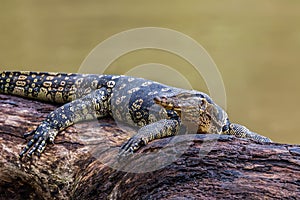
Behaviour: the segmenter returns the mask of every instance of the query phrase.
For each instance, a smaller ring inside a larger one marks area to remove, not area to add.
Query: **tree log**
[[[19,160],[18,154],[28,141],[23,138],[23,134],[32,130],[57,106],[44,103],[6,95],[0,95],[0,147],[1,151],[0,160],[0,199],[242,199],[300,199],[300,146],[284,144],[262,144],[247,140],[225,135],[184,135],[153,141],[128,158],[118,159],[116,155],[121,144],[134,134],[134,130],[125,127],[115,122],[110,118],[81,123],[70,127],[58,135],[55,141],[55,145],[49,144],[39,159],[36,155],[31,159]]]

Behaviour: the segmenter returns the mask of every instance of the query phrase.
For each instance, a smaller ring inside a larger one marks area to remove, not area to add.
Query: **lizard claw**
[[[146,145],[145,141],[143,139],[136,136],[134,136],[131,138],[121,146],[118,156],[119,158],[124,157],[128,157],[126,156],[131,155],[143,146]]]
[[[23,137],[26,138],[32,135],[34,135],[35,131],[31,131],[27,133],[25,133],[24,132]]]

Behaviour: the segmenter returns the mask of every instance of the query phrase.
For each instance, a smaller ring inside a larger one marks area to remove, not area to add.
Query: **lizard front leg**
[[[132,137],[126,142],[122,145],[119,154],[120,157],[125,156],[132,153],[136,151],[141,147],[147,144],[151,141],[162,138],[176,135],[178,132],[180,126],[180,122],[178,120],[174,119],[163,119],[161,120],[145,126],[140,129],[139,130],[137,134]]]
[[[33,153],[41,154],[45,148],[48,141],[53,143],[57,134],[61,131],[65,129],[69,126],[73,124],[81,121],[94,119],[105,116],[109,114],[110,105],[110,92],[108,92],[112,90],[107,90],[107,88],[102,88],[97,90],[79,99],[73,101],[62,106],[50,113],[44,121],[33,131],[24,135],[25,138],[33,134],[33,138],[28,142],[26,146],[19,155],[21,159],[27,152],[27,157],[31,157]]]

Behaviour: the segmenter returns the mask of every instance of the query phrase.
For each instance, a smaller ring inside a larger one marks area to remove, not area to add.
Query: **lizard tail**
[[[70,73],[37,72],[25,71],[0,71],[0,93],[9,94],[42,101],[57,103],[66,103],[90,93],[92,91],[100,88],[104,85],[106,85],[107,81],[111,79],[111,75],[82,74]]]

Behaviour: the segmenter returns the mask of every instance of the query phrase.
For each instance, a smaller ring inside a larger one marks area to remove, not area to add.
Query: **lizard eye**
[[[101,96],[101,100],[104,101],[108,98],[105,96]]]

